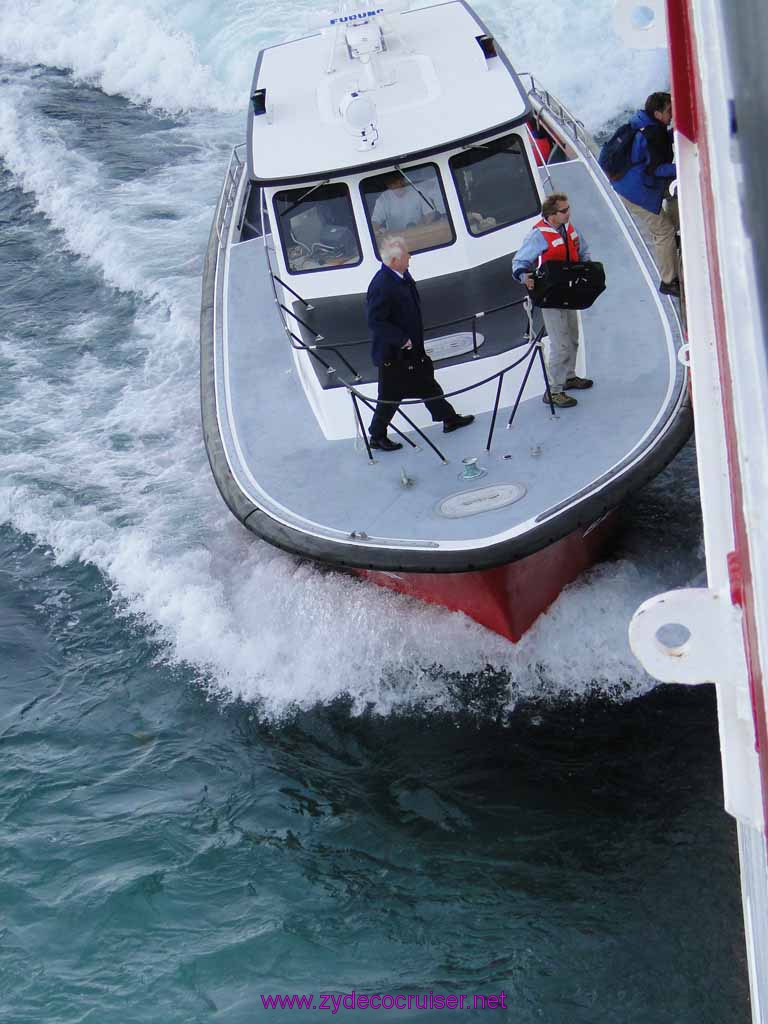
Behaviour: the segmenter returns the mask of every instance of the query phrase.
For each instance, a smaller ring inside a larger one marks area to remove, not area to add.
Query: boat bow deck
[[[454,400],[459,411],[477,413],[474,425],[445,436],[438,425],[427,430],[449,461],[444,466],[428,447],[382,455],[370,465],[361,439],[327,440],[308,405],[293,356],[274,305],[262,240],[253,240],[230,247],[225,301],[220,288],[215,350],[218,419],[229,466],[241,489],[258,508],[291,529],[316,539],[392,551],[392,566],[409,561],[406,551],[482,551],[529,533],[540,533],[556,510],[582,501],[584,517],[599,514],[599,501],[584,504],[584,496],[605,491],[605,507],[611,507],[607,487],[653,446],[684,399],[685,371],[675,357],[681,341],[672,303],[657,294],[657,277],[633,225],[582,163],[572,162],[550,168],[554,187],[569,193],[576,227],[588,238],[593,257],[605,264],[608,288],[591,310],[583,312],[585,371],[596,380],[593,390],[578,393],[579,406],[552,417],[540,398],[543,389],[540,371],[535,368],[511,431],[504,430],[510,405],[500,411],[491,452],[484,452],[492,413],[478,410],[475,391]],[[526,495],[507,507],[461,518],[446,518],[437,507],[451,493],[505,483],[523,484]],[[475,456],[487,475],[471,484],[460,480],[463,458]],[[482,359],[472,364],[474,381],[485,376]],[[440,282],[424,283],[425,294]]]

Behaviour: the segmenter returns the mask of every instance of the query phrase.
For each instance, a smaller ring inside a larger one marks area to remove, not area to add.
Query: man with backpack
[[[661,278],[660,293],[667,295],[680,296],[679,265],[676,237],[677,221],[673,204],[666,208],[664,202],[670,184],[676,176],[671,130],[672,110],[671,95],[665,92],[655,92],[648,97],[643,110],[638,110],[627,125],[621,127],[602,149],[599,162],[610,178],[613,187],[635,219],[647,227],[653,240]]]

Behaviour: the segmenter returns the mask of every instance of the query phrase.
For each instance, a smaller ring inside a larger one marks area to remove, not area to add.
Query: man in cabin
[[[670,93],[656,92],[647,97],[644,110],[638,110],[629,122],[635,132],[628,169],[620,178],[612,181],[613,187],[635,219],[647,227],[653,240],[661,278],[660,293],[680,297],[679,266],[676,236],[678,221],[676,200],[665,198],[669,196],[669,187],[676,175],[671,127],[672,105]]]
[[[418,289],[408,270],[410,255],[404,239],[392,236],[381,244],[382,266],[371,281],[367,293],[367,318],[372,337],[372,359],[378,370],[378,402],[369,428],[371,448],[386,451],[399,450],[404,446],[387,438],[387,429],[403,398],[423,398],[434,422],[443,421],[443,432],[448,433],[473,423],[474,415],[459,415],[443,395],[443,391],[435,379],[432,360],[426,355],[423,338],[423,326]]]
[[[440,191],[430,187],[430,183],[417,181],[409,173],[410,181],[400,172],[392,172],[385,180],[386,189],[379,195],[374,204],[371,219],[375,230],[383,232],[392,232],[401,231],[413,225],[429,223],[439,218],[444,212],[442,197],[433,193]]]
[[[591,257],[584,237],[579,235],[570,220],[570,208],[568,196],[563,193],[552,193],[542,203],[542,218],[529,232],[513,259],[513,276],[530,290],[534,288],[533,270],[548,260],[588,261]],[[581,390],[593,387],[593,380],[575,375],[575,369],[579,340],[579,328],[577,311],[572,309],[543,308],[542,312],[549,340],[547,370],[552,403],[561,409],[577,405],[577,400],[565,392],[568,390]],[[545,391],[543,401],[549,405],[549,396]]]

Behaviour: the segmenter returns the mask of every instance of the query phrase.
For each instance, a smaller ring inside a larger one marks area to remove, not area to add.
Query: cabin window
[[[444,190],[437,166],[432,163],[395,170],[364,179],[360,188],[376,252],[379,256],[379,244],[388,237],[397,236],[404,238],[411,254],[450,245],[455,241],[455,233],[448,209]]]
[[[352,266],[361,263],[362,257],[348,186],[342,183],[309,185],[277,192],[274,197],[274,210],[288,270],[294,274]]]
[[[514,134],[485,143],[479,143],[449,159],[449,164],[453,175],[467,227],[472,235],[480,236],[529,218],[540,212],[540,201],[522,139]]]

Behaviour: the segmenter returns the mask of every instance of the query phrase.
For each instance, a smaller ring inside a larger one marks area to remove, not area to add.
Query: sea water
[[[265,1017],[349,1020],[487,1018],[518,1022],[727,1022],[748,1020],[734,827],[723,811],[713,693],[655,686],[627,649],[626,624],[641,600],[665,588],[701,582],[704,566],[692,448],[626,507],[621,539],[611,558],[569,588],[515,648],[466,619],[299,561],[260,542],[234,521],[214,488],[202,443],[198,409],[197,334],[202,256],[230,148],[243,140],[247,94],[257,48],[319,27],[332,11],[307,2],[213,4],[202,0],[4,0],[0,21],[0,655],[2,742],[0,810],[0,1022],[250,1022]],[[520,70],[534,71],[596,132],[669,80],[664,52],[628,52],[613,33],[609,0],[546,0],[533,9],[496,2],[476,5]],[[350,1009],[332,1001],[353,990],[358,994],[466,996],[470,1009]],[[316,1009],[266,1009],[262,997],[312,993]],[[504,992],[503,1009],[475,1009],[472,999]]]

